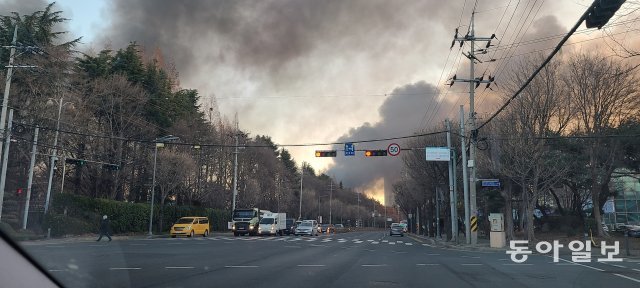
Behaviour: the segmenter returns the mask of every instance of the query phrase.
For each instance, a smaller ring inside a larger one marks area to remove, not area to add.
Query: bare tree
[[[564,80],[577,114],[574,130],[576,133],[595,138],[588,142],[587,152],[589,157],[587,168],[589,172],[591,183],[591,197],[598,235],[605,235],[601,224],[602,220],[600,208],[604,192],[608,190],[608,186],[615,168],[615,160],[620,153],[619,141],[612,138],[607,138],[606,134],[621,123],[637,115],[640,108],[640,98],[638,94],[638,76],[633,67],[626,63],[595,54],[578,54],[570,59],[567,69],[567,74]]]
[[[163,210],[165,202],[170,193],[176,194],[179,187],[184,184],[188,176],[192,174],[195,169],[195,164],[192,158],[185,154],[180,152],[172,151],[168,149],[164,149],[159,151],[158,150],[156,169],[156,185],[159,191],[160,209],[159,227],[163,227]]]

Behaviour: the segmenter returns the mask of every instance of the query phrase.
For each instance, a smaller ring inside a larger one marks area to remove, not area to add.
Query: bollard
[[[627,256],[631,256],[630,252],[629,241],[629,229],[626,229],[625,232],[625,240],[626,254]]]

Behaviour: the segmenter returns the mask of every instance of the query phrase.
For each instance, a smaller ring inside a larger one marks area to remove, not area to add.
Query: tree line
[[[52,192],[138,203],[150,203],[154,157],[157,148],[156,165],[155,198],[160,207],[182,205],[230,210],[232,202],[235,136],[240,144],[238,156],[238,207],[251,207],[286,212],[293,217],[312,218],[321,215],[328,217],[328,200],[322,195],[331,194],[333,221],[354,224],[357,217],[367,215],[376,204],[374,200],[366,197],[359,198],[357,193],[304,163],[296,163],[287,150],[277,146],[268,135],[252,135],[236,128],[236,124],[221,116],[214,99],[204,107],[199,90],[182,88],[174,64],[164,62],[160,49],[152,51],[133,42],[121,49],[107,49],[85,53],[77,51],[81,38],[69,39],[68,33],[56,31],[56,27],[67,20],[50,4],[42,10],[24,16],[16,13],[0,17],[0,42],[8,46],[12,41],[14,26],[18,29],[18,55],[14,61],[37,67],[15,69],[11,80],[9,105],[14,111],[12,142],[10,149],[5,206],[15,205],[18,209],[5,209],[5,214],[21,211],[25,195],[12,191],[26,191],[31,149],[35,127],[39,128],[32,200],[33,212],[43,205],[48,183],[49,159],[53,149],[57,149]],[[178,138],[156,148],[156,139],[172,135]],[[6,48],[0,55],[1,63],[9,63],[9,54]],[[298,215],[300,199],[300,184],[302,176],[302,215]],[[53,144],[56,131],[59,135],[57,146]],[[39,47],[31,50],[21,49],[27,46]],[[5,222],[17,217],[2,217]]]

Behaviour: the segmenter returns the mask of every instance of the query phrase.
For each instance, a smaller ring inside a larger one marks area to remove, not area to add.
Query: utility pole
[[[447,147],[449,148],[450,156],[448,164],[449,176],[449,194],[450,198],[451,220],[451,228],[452,230],[451,241],[457,242],[458,223],[457,222],[457,197],[456,192],[454,189],[454,184],[455,180],[454,175],[453,164],[455,160],[452,153],[451,132],[451,128],[450,121],[446,118],[447,140]]]
[[[440,198],[439,200],[440,193],[439,188],[436,184],[435,190],[436,194],[436,234],[437,238],[441,238],[440,223]]]
[[[469,181],[467,169],[467,158],[466,147],[465,130],[464,109],[463,105],[460,105],[460,134],[464,136],[461,139],[462,161],[463,182],[464,196],[465,218],[465,232],[466,244],[471,244],[470,227],[470,218],[469,195]]]
[[[486,88],[489,88],[490,84],[495,80],[490,74],[487,80],[484,79],[484,74],[480,77],[475,77],[475,72],[474,68],[475,62],[482,63],[482,61],[475,56],[475,41],[482,41],[487,42],[485,49],[477,50],[484,52],[491,46],[491,40],[496,38],[495,33],[489,37],[476,37],[474,21],[476,12],[474,10],[471,15],[471,21],[468,33],[464,37],[459,37],[457,28],[453,44],[457,41],[464,42],[470,42],[470,49],[468,54],[464,54],[470,61],[470,70],[469,79],[459,79],[454,75],[450,84],[451,86],[455,82],[465,82],[469,83],[470,109],[469,115],[471,128],[470,131],[471,138],[470,159],[466,164],[470,170],[470,193],[469,197],[470,207],[470,217],[477,217],[476,198],[476,177],[477,165],[476,160],[477,138],[477,133],[474,106],[474,91],[480,84],[485,83],[487,84]],[[477,245],[477,231],[471,231],[471,245]]]
[[[7,171],[8,159],[10,145],[12,124],[13,118],[13,109],[9,109],[9,115],[7,129],[5,135],[4,143],[5,147],[5,152],[2,156],[2,165],[0,175],[0,220],[2,214],[3,200],[5,192],[6,176]]]
[[[299,220],[302,220],[302,212],[301,214],[302,208],[302,198],[303,186],[304,168],[304,162],[302,162],[301,169],[300,189],[299,206]]]
[[[58,113],[56,125],[56,130],[54,138],[53,149],[52,154],[50,158],[50,167],[48,179],[47,191],[44,210],[44,213],[47,214],[50,203],[52,184],[53,176],[57,159],[57,146],[59,134],[60,122],[62,110],[63,106],[67,104],[73,104],[70,102],[64,102],[64,97],[60,97],[58,104]],[[51,99],[47,102],[52,104],[58,100]]]
[[[329,224],[332,224],[332,198],[333,182],[331,178],[330,180],[330,196],[329,194],[330,200],[330,209],[329,213],[330,219]]]
[[[232,210],[233,212],[236,208],[237,186],[237,182],[238,156],[239,151],[238,153],[239,138],[238,140],[239,128],[237,114],[236,112],[235,119],[236,124],[235,139],[235,146],[233,154],[234,154],[234,168],[233,189],[233,195]]]
[[[27,227],[28,217],[32,188],[34,168],[35,166],[35,159],[37,152],[37,144],[38,138],[39,128],[37,125],[35,128],[32,151],[30,162],[30,166],[28,178],[27,189],[23,219],[22,229],[25,230]]]
[[[12,78],[14,59],[17,41],[17,23],[14,29],[13,38],[11,43],[9,63],[6,76],[5,88],[3,97],[2,108],[0,118],[0,135],[5,135],[5,129],[6,117],[8,105],[8,100]],[[0,145],[0,155],[2,155],[3,151],[2,145]]]

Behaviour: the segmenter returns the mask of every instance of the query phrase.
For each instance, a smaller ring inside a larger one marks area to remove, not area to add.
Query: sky
[[[270,135],[276,144],[331,143],[407,136],[434,127],[442,127],[445,118],[457,118],[459,104],[468,108],[467,85],[457,84],[450,88],[445,84],[450,76],[468,77],[468,60],[460,55],[470,46],[449,48],[456,28],[464,35],[469,28],[471,12],[475,6],[475,35],[487,37],[495,33],[494,51],[479,57],[485,60],[498,59],[476,65],[477,76],[484,73],[496,76],[497,83],[509,62],[538,49],[546,55],[560,39],[551,37],[566,33],[592,1],[584,0],[541,1],[535,0],[451,0],[348,0],[344,1],[280,0],[245,1],[209,0],[176,1],[168,0],[91,0],[59,0],[57,6],[69,20],[68,29],[74,37],[82,36],[83,50],[96,51],[108,47],[118,49],[135,40],[150,52],[161,48],[165,61],[174,63],[179,74],[181,87],[199,90],[205,110],[216,102],[222,117],[232,119],[237,112],[241,129],[253,135]],[[326,173],[345,185],[374,196],[390,204],[392,200],[390,186],[398,179],[402,165],[401,157],[350,157],[314,158],[314,149],[343,149],[339,146],[288,147],[298,164],[305,160],[318,170]],[[479,92],[476,101],[479,115],[493,112],[500,103],[500,89],[493,93]],[[41,0],[0,0],[0,5],[8,9],[27,9],[46,3]],[[569,43],[604,36],[602,31],[592,30],[575,36]],[[356,144],[356,149],[385,149],[392,141]],[[621,41],[634,41],[637,32],[618,35]],[[582,50],[586,44],[576,44],[564,49]],[[628,24],[607,31],[630,30]]]

